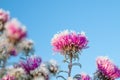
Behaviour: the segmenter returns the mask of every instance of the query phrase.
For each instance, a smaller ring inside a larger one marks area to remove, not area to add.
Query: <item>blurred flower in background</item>
[[[9,17],[9,12],[7,11],[2,10],[4,9],[0,9],[0,20],[2,20],[4,22],[8,21],[10,16]]]
[[[4,80],[16,80],[14,76],[10,75],[6,75],[1,79]]]
[[[15,67],[9,69],[7,68],[9,63],[8,62],[8,61],[11,56],[15,56],[16,57],[19,53],[23,53],[25,54],[24,56],[25,58],[31,55],[28,55],[32,52],[34,55],[33,46],[33,42],[30,40],[26,39],[27,32],[25,26],[24,26],[15,18],[10,19],[10,16],[8,11],[4,11],[3,9],[0,9],[0,78],[2,78],[4,80],[28,80],[28,79],[24,77],[27,76],[28,78],[28,75],[26,74],[24,69],[17,65],[17,67]],[[25,60],[30,64],[27,65],[27,63],[23,62],[23,65],[21,66],[26,65],[24,68],[28,68],[32,69],[36,68],[39,64],[38,65],[39,61],[38,62],[39,58],[35,58],[35,59],[30,57],[26,59],[28,59],[29,60]],[[31,68],[31,64],[33,65]],[[34,61],[33,62],[33,63],[30,62]],[[21,57],[23,57],[22,55]],[[14,66],[14,62],[13,65]]]
[[[34,70],[40,66],[41,62],[41,58],[36,56],[33,56],[29,57],[25,60],[20,61],[20,65],[25,71],[25,72],[29,74],[31,70]]]
[[[21,24],[17,19],[14,18],[12,19],[5,24],[6,34],[7,35],[9,40],[10,40],[10,42],[16,43],[16,42],[21,40],[26,37],[26,30],[24,26],[22,25]]]
[[[28,39],[25,39],[23,40],[16,46],[19,51],[23,51],[21,52],[24,53],[27,57],[29,55],[34,54],[34,45],[33,41]],[[30,54],[30,53],[31,53],[31,54]]]
[[[10,16],[9,17],[9,12],[7,11],[2,10],[4,9],[0,9],[0,31],[3,31],[4,29],[4,24],[8,21]]]
[[[48,64],[48,68],[50,72],[51,73],[55,75],[56,75],[57,71],[58,73],[59,68],[58,64],[55,60],[51,59]]]

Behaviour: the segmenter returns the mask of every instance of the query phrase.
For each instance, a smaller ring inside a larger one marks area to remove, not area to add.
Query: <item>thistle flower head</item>
[[[0,9],[0,20],[4,22],[8,21],[9,19],[9,12],[7,11],[2,10],[4,9]]]
[[[40,66],[41,62],[41,58],[36,56],[32,56],[28,58],[24,61],[22,61],[21,60],[20,65],[26,72],[27,73],[29,74],[31,70],[34,70]]]
[[[17,19],[13,19],[9,21],[8,21],[5,26],[6,32],[6,33],[10,40],[11,39],[13,41],[15,41],[23,39],[25,36],[26,38],[26,31],[25,27],[21,25],[19,21]]]
[[[14,76],[7,74],[9,75],[5,75],[2,79],[3,80],[16,80]]]
[[[51,43],[53,47],[54,50],[61,53],[61,54],[65,55],[69,55],[69,53],[73,53],[72,57],[73,55],[75,57],[76,56],[75,53],[77,53],[81,51],[83,49],[87,47],[88,41],[86,35],[85,37],[85,33],[81,32],[83,33],[77,33],[73,31],[70,31],[66,30],[64,31],[54,35],[54,37],[52,39]]]
[[[91,77],[88,75],[84,73],[81,73],[81,80],[91,80]]]
[[[98,70],[98,73],[102,73],[100,74],[102,75],[111,79],[111,80],[114,79],[119,78],[120,76],[120,69],[110,60],[106,57],[98,57],[96,61]]]

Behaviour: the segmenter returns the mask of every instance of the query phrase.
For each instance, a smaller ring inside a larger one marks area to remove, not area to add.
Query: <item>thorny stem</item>
[[[70,53],[70,61],[68,65],[68,69],[69,69],[68,73],[68,77],[72,76],[71,75],[72,65],[72,53]]]

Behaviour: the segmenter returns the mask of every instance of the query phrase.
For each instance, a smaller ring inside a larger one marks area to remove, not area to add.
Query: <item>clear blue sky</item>
[[[95,72],[96,68],[95,60],[97,56],[109,56],[120,68],[120,1],[118,0],[0,0],[0,8],[11,11],[10,12],[12,17],[17,17],[21,22],[27,26],[28,34],[30,39],[33,39],[35,43],[36,53],[38,55],[42,57],[43,61],[46,61],[51,59],[55,59],[61,64],[61,68],[64,68],[62,61],[63,60],[63,56],[59,55],[60,54],[52,55],[54,53],[51,46],[50,42],[53,35],[59,31],[61,31],[67,29],[74,30],[78,32],[83,31],[85,31],[87,36],[88,36],[89,42],[89,48],[85,50],[83,50],[82,54],[80,57],[80,63],[82,64],[82,68],[78,71],[79,67],[73,67],[76,68],[72,71],[75,73],[85,72],[91,75]]]

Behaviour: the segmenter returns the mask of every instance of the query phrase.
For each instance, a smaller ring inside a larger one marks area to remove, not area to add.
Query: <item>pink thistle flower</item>
[[[2,10],[4,9],[0,9],[0,20],[4,21],[2,22],[7,22],[9,19],[9,12],[7,11]]]
[[[28,57],[25,61],[21,61],[19,65],[20,66],[27,72],[25,73],[28,73],[29,75],[30,71],[34,70],[40,66],[41,62],[41,58],[40,57],[32,56],[30,57]]]
[[[26,31],[25,27],[23,27],[17,19],[14,19],[10,20],[10,21],[6,23],[5,27],[7,36],[12,40],[15,41],[23,39],[25,36],[26,38]]]
[[[111,62],[113,61],[111,61],[106,57],[98,57],[96,61],[98,70],[103,74],[101,75],[104,75],[111,79],[112,80],[113,80],[120,77],[120,70],[116,65]]]
[[[83,33],[78,33],[71,31],[66,30],[64,31],[54,35],[54,37],[52,39],[51,43],[53,47],[53,50],[57,52],[59,52],[64,55],[65,55],[72,52],[73,53],[77,53],[81,51],[83,49],[87,47],[88,41],[86,35],[85,37],[85,33],[81,32]]]
[[[91,80],[91,77],[88,75],[84,73],[82,73],[81,76],[81,80]]]
[[[3,77],[2,80],[16,80],[14,76],[10,75],[7,75]]]

